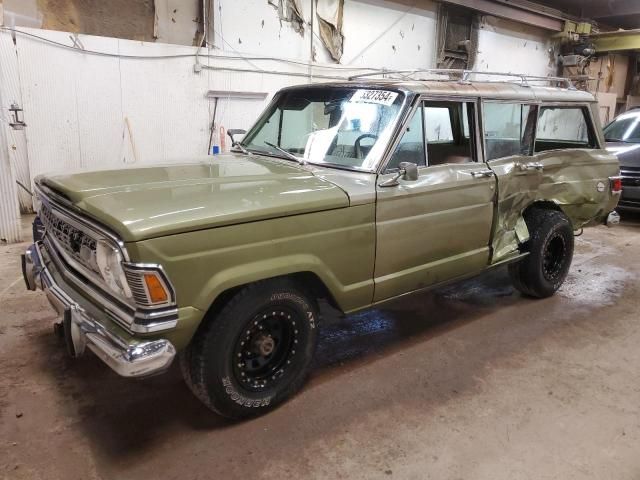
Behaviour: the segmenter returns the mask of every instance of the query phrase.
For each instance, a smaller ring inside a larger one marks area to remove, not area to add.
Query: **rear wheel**
[[[315,302],[288,279],[276,279],[249,285],[236,294],[220,312],[196,336],[191,345],[183,354],[181,360],[184,379],[196,396],[218,414],[232,418],[239,418],[261,414],[285,400],[301,387],[307,375],[317,342],[318,309]]]
[[[528,251],[529,255],[520,261],[509,266],[510,276],[515,287],[524,295],[540,298],[551,296],[558,290],[566,278],[571,264],[574,248],[574,240],[573,231],[570,221],[563,213],[554,210],[538,209],[534,208],[527,212],[525,219],[531,237],[523,246],[523,251]]]

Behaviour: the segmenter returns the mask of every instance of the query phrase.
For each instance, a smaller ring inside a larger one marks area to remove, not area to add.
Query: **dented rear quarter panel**
[[[585,226],[603,223],[609,213],[616,207],[619,197],[611,192],[608,178],[619,175],[619,165],[616,157],[600,149],[568,149],[547,151],[532,156],[507,158],[488,163],[496,173],[498,180],[498,198],[492,243],[493,250],[492,263],[504,260],[518,251],[519,245],[529,237],[523,217],[524,211],[533,204],[539,202],[549,202],[554,204],[565,213],[576,230]],[[528,163],[542,163],[543,170],[523,170],[522,166]],[[598,190],[604,185],[603,191]]]
[[[543,200],[550,201],[559,206],[572,222],[575,229],[594,224],[603,223],[609,213],[616,207],[620,195],[612,195],[608,178],[619,175],[619,166],[617,158],[603,150],[568,150],[563,152],[545,152],[538,155],[539,160],[545,165],[542,176],[536,200]],[[603,191],[598,190],[603,185]]]
[[[515,156],[487,162],[496,174],[498,183],[496,207],[492,239],[492,263],[497,263],[517,254],[522,243],[528,239],[529,234],[523,216],[526,209],[535,203],[544,202],[552,203],[569,217],[574,229],[605,222],[608,214],[617,206],[619,195],[611,194],[609,178],[620,174],[618,158],[604,150],[604,136],[599,118],[598,105],[591,95],[584,92],[575,92],[577,101],[574,105],[581,106],[587,95],[592,98],[585,105],[589,113],[596,144],[596,149],[568,149],[550,150],[531,155]],[[541,104],[553,104],[554,100],[568,106],[573,103],[565,103],[568,97],[544,100]],[[542,170],[523,170],[524,165],[532,163],[542,164]],[[597,191],[600,184],[604,185],[604,191]]]

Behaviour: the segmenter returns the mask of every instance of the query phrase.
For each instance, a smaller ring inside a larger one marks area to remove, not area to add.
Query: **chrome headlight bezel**
[[[95,260],[101,276],[104,283],[111,292],[128,300],[132,299],[133,296],[123,269],[124,258],[119,248],[115,247],[112,243],[105,239],[97,239],[96,246]]]

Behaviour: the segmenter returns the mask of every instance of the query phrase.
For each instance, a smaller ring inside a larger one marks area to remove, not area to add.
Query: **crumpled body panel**
[[[537,202],[553,203],[567,215],[576,229],[592,224],[602,223],[617,204],[619,196],[611,193],[609,178],[619,174],[619,166],[616,157],[603,150],[574,149],[559,151],[547,151],[531,156],[513,156],[488,163],[496,174],[498,183],[498,199],[494,224],[492,246],[493,253],[491,263],[502,261],[518,253],[519,245],[528,239],[528,233],[523,217],[526,208]]]

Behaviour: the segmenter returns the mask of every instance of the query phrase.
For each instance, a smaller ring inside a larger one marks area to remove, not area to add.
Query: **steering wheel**
[[[355,155],[356,158],[362,158],[362,149],[360,144],[361,140],[365,139],[366,138],[371,138],[377,141],[378,137],[379,136],[372,134],[364,134],[362,135],[361,135],[356,139],[354,143]]]

